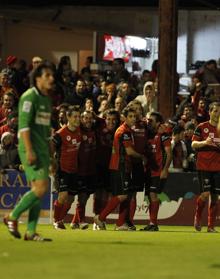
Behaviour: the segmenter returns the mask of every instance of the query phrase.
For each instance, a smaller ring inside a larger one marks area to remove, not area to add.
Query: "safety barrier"
[[[170,173],[164,190],[160,197],[161,203],[158,218],[160,224],[173,225],[192,225],[195,208],[195,199],[199,192],[199,187],[196,173],[183,173]],[[5,173],[0,175],[0,213],[2,217],[7,212],[12,209],[24,193],[30,189],[23,172],[19,172],[15,170],[6,170]],[[138,223],[142,223],[149,219],[148,208],[148,202],[143,193],[138,193],[137,198],[137,206],[135,216],[135,221]],[[53,208],[53,203],[54,195],[51,189],[44,198],[42,202],[42,207],[41,218],[44,218],[44,222],[52,222]],[[86,209],[86,216],[89,220],[94,216],[93,209],[93,198],[92,194],[88,201]],[[110,222],[114,222],[117,217],[117,212],[109,215]],[[76,200],[69,211],[69,215],[74,215]],[[204,223],[207,221],[207,211],[205,208]],[[218,215],[218,223],[220,223],[220,218]]]

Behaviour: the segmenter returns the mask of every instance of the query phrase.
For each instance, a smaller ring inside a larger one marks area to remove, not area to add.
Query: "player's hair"
[[[213,112],[211,111],[215,108],[213,107],[220,107],[220,102],[212,102],[209,106],[209,112]]]
[[[135,99],[131,101],[128,103],[128,106],[137,105],[135,104],[142,106],[141,102]]]
[[[151,116],[155,117],[156,122],[159,123],[157,122],[161,123],[164,123],[164,120],[162,115],[158,112],[152,112],[148,115]]]
[[[133,113],[136,114],[136,112],[132,107],[128,106],[124,108],[122,112],[122,115],[125,117],[127,117],[129,113]]]
[[[117,110],[113,109],[109,109],[107,110],[103,113],[103,117],[106,118],[108,117],[106,116],[110,116],[114,115],[116,117],[117,125],[120,123],[120,114]]]
[[[35,87],[36,85],[36,80],[37,78],[42,76],[44,70],[48,70],[47,69],[52,71],[54,74],[54,66],[53,68],[52,64],[44,62],[44,63],[41,64],[34,70],[33,75],[33,83]]]
[[[173,128],[172,133],[174,135],[180,134],[180,133],[185,131],[184,127],[177,125]]]
[[[66,113],[67,117],[71,117],[74,111],[75,112],[80,112],[80,106],[76,105],[72,105],[74,106],[69,106]]]
[[[141,109],[142,115],[144,114],[144,110],[142,105],[140,101],[133,99],[135,100],[133,100],[128,103],[128,107],[131,107],[131,109],[133,105],[139,105]]]

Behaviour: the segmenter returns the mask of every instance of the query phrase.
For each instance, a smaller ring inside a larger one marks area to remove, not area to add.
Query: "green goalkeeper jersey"
[[[23,140],[20,137],[20,131],[30,130],[32,146],[35,153],[45,155],[45,164],[49,159],[49,143],[51,132],[51,102],[50,97],[43,95],[34,87],[32,87],[25,92],[20,98],[19,103],[19,120],[18,126],[19,148],[19,152],[25,152],[25,148]]]

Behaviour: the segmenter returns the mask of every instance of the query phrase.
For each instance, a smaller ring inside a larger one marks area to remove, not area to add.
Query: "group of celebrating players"
[[[135,100],[131,101],[123,111],[121,116],[115,109],[106,110],[103,118],[98,117],[91,111],[83,111],[77,106],[68,106],[63,114],[66,120],[62,122],[62,127],[53,133],[52,140],[49,140],[51,111],[48,102],[50,89],[54,80],[52,69],[46,64],[41,64],[34,73],[34,86],[21,96],[19,103],[19,153],[27,178],[31,183],[32,188],[20,201],[12,212],[3,219],[13,237],[22,238],[18,228],[18,219],[24,211],[29,210],[28,227],[24,240],[43,241],[51,240],[40,236],[36,232],[36,228],[40,211],[40,201],[48,187],[49,166],[51,166],[51,173],[56,177],[58,195],[54,205],[54,228],[59,229],[65,229],[64,219],[71,206],[75,196],[77,196],[77,204],[75,213],[71,222],[71,228],[88,228],[85,218],[86,203],[90,195],[94,193],[94,229],[106,230],[105,222],[108,215],[118,207],[119,215],[115,230],[136,230],[133,220],[136,208],[136,192],[144,190],[149,199],[149,208],[150,222],[141,230],[148,231],[159,231],[157,219],[160,202],[158,194],[162,191],[168,175],[168,170],[172,159],[171,138],[160,112],[151,112],[144,116],[141,104]],[[220,141],[217,130],[220,113],[220,104],[216,102],[210,105],[210,120],[204,123],[199,124],[194,133],[192,140],[192,146],[197,152],[197,164],[201,193],[197,200],[194,226],[197,231],[201,231],[201,216],[206,203],[210,196],[208,216],[208,232],[216,232],[215,225],[218,204],[220,160],[219,151]]]
[[[88,223],[85,222],[85,209],[86,203],[90,194],[94,193],[94,203],[95,223],[99,229],[105,229],[105,219],[119,204],[119,217],[116,223],[116,230],[134,230],[133,218],[135,213],[136,205],[136,195],[137,191],[143,191],[145,186],[145,191],[150,199],[150,224],[143,229],[146,230],[158,230],[157,221],[157,216],[159,208],[159,200],[157,196],[161,191],[168,174],[168,170],[171,160],[171,139],[163,125],[163,117],[157,112],[153,112],[148,115],[146,121],[143,117],[143,112],[141,104],[135,100],[129,103],[122,113],[122,123],[120,116],[116,110],[112,109],[107,110],[103,119],[98,117],[91,111],[86,111],[80,112],[80,108],[76,106],[70,106],[67,110],[67,124],[57,131],[53,137],[53,141],[57,157],[59,168],[57,173],[58,187],[58,197],[54,205],[54,228],[65,229],[63,221],[76,195],[78,196],[77,207],[71,223],[71,228],[80,228],[84,229],[88,227]]]

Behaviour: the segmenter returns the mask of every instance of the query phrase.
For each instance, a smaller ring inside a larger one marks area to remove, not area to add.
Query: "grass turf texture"
[[[203,232],[199,233],[194,231],[193,227],[170,227],[160,226],[160,232],[125,232],[113,231],[113,226],[108,226],[109,231],[76,230],[72,230],[68,227],[66,231],[55,231],[52,226],[46,225],[38,225],[39,232],[44,236],[53,238],[53,242],[45,243],[26,242],[22,240],[15,239],[10,236],[6,228],[2,223],[0,226],[0,272],[2,279],[18,279],[22,278],[35,279],[43,278],[47,279],[66,278],[134,278],[150,278],[185,279],[220,278],[220,260],[219,253],[220,234],[214,234]],[[19,228],[23,235],[25,228],[24,224],[19,226]]]

